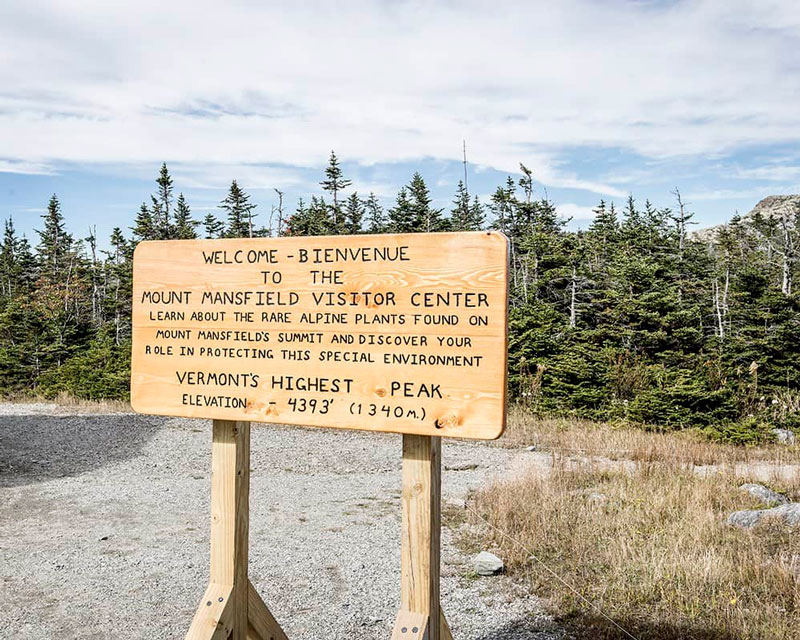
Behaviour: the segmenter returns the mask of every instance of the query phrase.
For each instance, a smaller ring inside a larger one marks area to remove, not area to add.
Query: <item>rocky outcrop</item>
[[[768,509],[758,510],[744,510],[735,512],[730,515],[727,520],[728,524],[735,527],[747,529],[751,528],[758,524],[763,520],[768,519],[773,519],[787,525],[792,527],[800,525],[800,503],[792,503]]]
[[[795,211],[800,210],[800,194],[793,195],[778,195],[768,196],[759,201],[751,210],[742,216],[742,220],[750,220],[759,214],[766,218],[779,218],[788,213],[793,217]],[[703,242],[713,242],[720,230],[728,225],[718,225],[716,226],[697,230],[692,233],[692,237],[696,240]]]
[[[747,483],[740,486],[740,490],[750,495],[770,507],[789,503],[789,501],[785,496],[776,492],[761,484],[753,483]]]
[[[759,214],[765,217],[779,217],[787,212],[792,213],[800,206],[800,195],[775,195],[765,197],[754,206],[752,210],[743,216],[745,218],[752,218]]]

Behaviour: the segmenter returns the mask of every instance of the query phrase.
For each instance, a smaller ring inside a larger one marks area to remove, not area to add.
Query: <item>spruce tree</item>
[[[250,201],[250,197],[244,190],[240,188],[236,180],[233,180],[226,198],[220,203],[219,207],[226,212],[227,220],[227,225],[225,233],[225,237],[231,238],[242,237],[253,237],[253,210],[258,206]]]
[[[493,215],[493,220],[490,226],[493,229],[498,230],[507,235],[511,235],[511,230],[513,227],[513,208],[512,204],[513,198],[513,192],[499,185],[490,198],[489,208]]]
[[[406,187],[401,187],[397,195],[395,206],[389,209],[388,218],[387,230],[392,233],[409,233],[417,231],[415,227],[414,210],[408,197],[408,193]]]
[[[205,237],[208,239],[214,239],[223,237],[225,227],[224,223],[217,218],[210,212],[204,217],[203,224],[205,232]]]
[[[169,173],[166,163],[162,163],[159,174],[159,176],[156,180],[157,186],[157,194],[151,197],[152,201],[152,208],[153,222],[156,232],[157,239],[170,239],[175,237],[175,227],[171,220],[172,212],[173,190],[173,181]]]
[[[0,303],[10,300],[21,288],[21,272],[22,266],[19,261],[19,239],[17,238],[12,218],[10,217],[5,221],[2,245],[0,248]]]
[[[601,199],[599,204],[593,211],[594,217],[589,227],[589,233],[600,239],[600,245],[605,248],[609,242],[614,239],[618,230],[618,223],[615,210],[607,207],[605,201]]]
[[[327,207],[322,199],[312,195],[310,204],[307,207],[302,198],[298,201],[298,205],[294,213],[287,222],[284,232],[286,236],[314,236],[327,235],[329,228],[327,212]]]
[[[423,232],[431,232],[442,231],[447,228],[447,220],[443,219],[442,215],[443,209],[437,209],[431,206],[432,200],[424,180],[419,172],[415,172],[407,188],[408,196],[412,212],[412,223],[414,231]]]
[[[197,238],[197,234],[195,228],[199,223],[192,219],[190,208],[184,197],[183,193],[180,193],[176,203],[175,212],[174,235],[176,239],[193,239]]]
[[[46,213],[41,216],[44,221],[44,227],[42,231],[37,230],[40,240],[37,250],[41,275],[51,282],[58,282],[67,265],[68,257],[73,245],[73,237],[66,232],[60,202],[54,193],[48,204]]]
[[[325,170],[326,179],[320,183],[323,189],[332,195],[330,232],[334,234],[340,233],[344,225],[343,216],[340,205],[339,196],[341,192],[352,184],[351,180],[345,178],[334,151],[331,151],[328,167]]]
[[[457,231],[462,231],[469,230],[470,220],[470,200],[469,195],[465,187],[463,180],[459,180],[457,187],[456,195],[451,209],[450,222],[452,230]]]
[[[365,203],[367,219],[367,233],[374,234],[385,233],[387,229],[387,221],[383,208],[374,193],[371,192]]]
[[[140,241],[156,239],[157,235],[156,229],[151,211],[144,202],[143,202],[136,216],[134,224],[131,228],[136,242]]]
[[[365,211],[365,204],[355,191],[347,199],[344,212],[344,223],[345,233],[353,235],[363,233],[362,225]]]
[[[475,231],[483,230],[485,223],[485,217],[484,208],[477,195],[475,195],[469,210],[470,215],[468,223],[470,227],[466,230]]]
[[[126,321],[130,315],[132,278],[131,267],[131,253],[129,245],[120,228],[115,226],[110,237],[111,250],[106,252],[107,258],[106,268],[108,276],[107,299],[105,305],[108,315],[112,319],[112,325],[114,344],[118,346],[130,335],[130,324]]]

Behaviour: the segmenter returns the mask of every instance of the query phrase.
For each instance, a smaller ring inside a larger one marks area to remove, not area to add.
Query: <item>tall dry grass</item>
[[[617,460],[656,461],[698,466],[703,465],[719,465],[765,461],[776,464],[800,464],[800,445],[736,446],[711,442],[699,432],[691,430],[663,433],[648,431],[636,426],[596,422],[572,418],[539,418],[519,407],[512,407],[509,413],[508,429],[498,444],[512,447],[535,445],[538,449],[568,456],[593,456]]]
[[[13,394],[2,397],[3,402],[22,404],[38,403],[45,404],[51,404],[81,413],[124,413],[133,412],[129,402],[121,400],[108,399],[100,400],[90,400],[79,398],[65,392],[60,392],[55,398],[49,398],[28,394]]]
[[[618,448],[633,451],[636,464],[627,471],[611,471],[588,459],[577,468],[556,454],[550,474],[538,472],[497,482],[472,496],[469,519],[475,526],[462,529],[462,544],[498,550],[510,570],[529,583],[532,592],[546,599],[556,615],[579,637],[615,640],[629,637],[579,597],[594,603],[616,623],[641,640],[676,640],[680,639],[727,640],[800,638],[800,533],[771,522],[748,532],[727,526],[725,519],[734,510],[764,506],[738,489],[743,480],[728,472],[700,475],[684,463],[680,448],[693,444],[672,436],[625,434],[582,426],[582,445],[590,454]],[[707,450],[720,445],[694,443],[697,449],[684,455],[694,460],[717,463],[731,452]],[[541,432],[541,441],[555,448],[562,443],[559,429],[548,427]],[[800,485],[773,486],[794,499],[800,498]],[[550,574],[542,565],[551,569],[580,595]]]

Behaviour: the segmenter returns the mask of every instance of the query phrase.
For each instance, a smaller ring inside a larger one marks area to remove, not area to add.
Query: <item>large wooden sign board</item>
[[[134,257],[132,382],[131,401],[135,410],[154,414],[360,429],[492,440],[500,435],[505,425],[508,239],[496,232],[141,242]]]
[[[289,640],[248,579],[250,421],[403,432],[401,603],[391,640],[453,640],[439,601],[441,436],[490,439],[500,436],[505,424],[508,242],[501,233],[474,233],[142,242],[137,246],[134,261],[131,403],[139,412],[213,419],[211,493],[211,577],[185,640]]]

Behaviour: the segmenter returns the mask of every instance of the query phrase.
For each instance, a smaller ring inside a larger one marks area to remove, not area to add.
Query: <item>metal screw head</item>
[[[407,628],[406,627],[402,627],[400,632],[405,634],[407,632]]]
[[[218,600],[219,602],[223,602],[224,598],[223,597],[219,597]]]
[[[412,629],[412,633],[416,634],[418,632],[418,628],[417,627],[413,627]]]
[[[211,606],[212,602],[211,604],[211,601],[207,601],[206,606]]]

